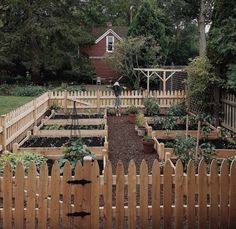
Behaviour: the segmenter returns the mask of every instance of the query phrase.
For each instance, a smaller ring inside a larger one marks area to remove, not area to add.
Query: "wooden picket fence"
[[[116,169],[113,173],[110,161],[106,165],[104,175],[99,175],[99,170],[97,162],[85,160],[83,166],[78,162],[73,177],[69,163],[64,166],[64,175],[60,176],[58,164],[54,164],[51,177],[48,176],[48,168],[46,164],[42,164],[39,176],[32,161],[26,177],[22,165],[18,164],[14,177],[10,165],[5,166],[3,175],[0,179],[0,228],[90,228],[94,229],[99,228],[189,228],[236,228],[236,162],[231,163],[230,171],[227,161],[223,161],[218,174],[216,161],[212,161],[209,174],[207,171],[207,167],[204,161],[200,162],[197,173],[193,161],[189,162],[187,172],[183,171],[182,163],[178,161],[176,167],[168,160],[162,169],[158,161],[154,161],[151,174],[148,176],[148,167],[145,161],[141,162],[140,173],[138,175],[134,161],[129,162],[128,172],[125,176],[123,162],[118,162]]]
[[[63,91],[50,92],[50,104],[57,104],[61,106],[65,110],[73,108],[73,102],[76,101],[76,108],[93,108],[98,110],[98,111],[102,108],[113,108],[115,100],[114,99],[114,94],[112,90],[102,91],[96,90],[98,91],[81,91],[75,92]],[[160,91],[150,91],[149,94],[145,91],[122,91],[120,98],[121,98],[121,108],[125,108],[133,105],[137,107],[143,107],[144,102],[144,98],[148,96],[154,97],[158,99],[158,102],[161,108],[168,108],[171,104],[180,102],[185,99],[185,91],[166,91],[168,92]]]
[[[222,94],[221,103],[222,101],[223,117],[223,121],[222,119],[221,125],[232,131],[236,133],[236,94],[224,92]]]
[[[48,92],[27,103],[13,111],[8,113],[5,115],[1,115],[0,118],[0,146],[1,144],[0,150],[0,152],[2,147],[5,150],[11,150],[14,142],[18,142],[24,138],[28,130],[31,130],[40,120],[48,109],[49,107],[49,94]]]

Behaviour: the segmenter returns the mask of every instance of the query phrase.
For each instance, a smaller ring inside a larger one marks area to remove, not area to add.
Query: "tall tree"
[[[128,35],[133,37],[138,36],[152,36],[157,43],[159,43],[160,47],[160,54],[161,56],[159,64],[165,64],[168,54],[169,50],[169,46],[171,38],[171,27],[169,23],[167,22],[169,22],[163,13],[157,6],[157,5],[148,0],[145,0],[138,11],[130,27]]]
[[[4,43],[0,56],[5,56],[9,62],[15,65],[16,69],[22,68],[24,72],[28,70],[30,73],[34,82],[39,82],[44,74],[47,74],[56,76],[65,70],[69,71],[78,72],[78,64],[77,55],[78,45],[87,42],[88,36],[82,25],[82,22],[78,20],[78,12],[79,6],[77,2],[72,0],[72,1],[53,0],[49,1],[45,0],[39,1],[35,0],[27,1],[22,0],[16,1],[12,1],[2,0],[2,6],[0,9],[1,20],[3,25],[0,30],[4,35]]]
[[[236,8],[235,1],[231,0],[215,0],[214,10],[213,15],[213,20],[209,35],[208,56],[215,68],[217,74],[225,80],[227,87],[231,88],[236,89],[236,45],[235,47],[236,41]]]

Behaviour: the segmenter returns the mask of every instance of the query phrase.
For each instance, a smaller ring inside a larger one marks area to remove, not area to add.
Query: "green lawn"
[[[9,96],[0,96],[0,115],[5,114],[30,101],[34,98],[32,97],[25,97]]]

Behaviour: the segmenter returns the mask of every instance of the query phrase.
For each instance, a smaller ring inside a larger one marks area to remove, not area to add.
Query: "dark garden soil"
[[[115,173],[116,164],[120,160],[124,163],[125,172],[127,174],[129,161],[133,159],[136,164],[137,173],[139,173],[139,168],[141,163],[143,159],[147,161],[149,174],[151,171],[152,165],[154,160],[159,158],[156,153],[150,154],[144,154],[143,149],[142,141],[142,137],[138,136],[135,130],[134,124],[130,124],[128,121],[128,116],[117,117],[115,116],[108,116],[108,131],[109,153],[109,158],[112,164],[113,173]]]
[[[59,130],[100,130],[104,129],[104,125],[66,125],[60,126],[59,124]],[[50,130],[50,125],[46,125],[42,127],[41,130]],[[53,130],[52,128],[51,130]],[[52,126],[53,128],[53,125]]]
[[[210,143],[214,145],[216,149],[236,149],[236,144],[231,143],[225,140],[220,139],[208,140],[201,139],[199,143],[201,144],[206,143]],[[164,143],[166,148],[173,148],[175,143],[175,140],[173,139],[159,139],[157,140],[161,143]]]
[[[32,137],[32,138],[25,142],[22,146],[23,147],[60,147],[69,142],[69,140],[73,141],[79,139],[77,138],[71,138],[71,139],[68,137],[59,137],[55,138],[49,137]],[[83,141],[85,145],[90,146],[103,146],[104,144],[105,139],[102,137],[86,137],[82,138],[82,142]]]
[[[73,116],[69,114],[67,115],[56,115],[51,118],[54,119],[71,119],[73,117],[75,119],[87,119],[92,118],[90,119],[95,118],[102,118],[105,116],[102,114],[81,114],[73,115]]]

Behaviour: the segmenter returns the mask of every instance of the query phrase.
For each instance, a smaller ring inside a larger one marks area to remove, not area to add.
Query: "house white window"
[[[106,39],[106,51],[109,52],[113,52],[114,50],[114,36],[107,36]]]

